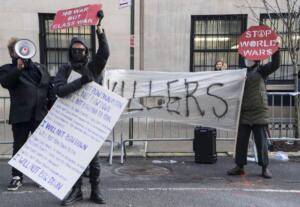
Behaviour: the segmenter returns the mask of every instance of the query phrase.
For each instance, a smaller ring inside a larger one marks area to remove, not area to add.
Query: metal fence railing
[[[190,144],[194,136],[194,126],[183,123],[178,123],[148,118],[133,118],[133,137],[129,140],[129,120],[119,120],[110,136],[109,135],[108,141],[110,144],[109,152],[110,164],[112,161],[114,146],[120,146],[121,162],[122,164],[126,152],[126,148],[129,142],[133,141],[134,145],[139,143],[143,143],[143,153],[148,153],[148,143],[152,143],[164,141],[168,142],[183,141]],[[296,133],[296,115],[295,106],[297,93],[279,93],[268,93],[270,123],[269,121],[270,139],[273,140],[281,140],[285,141],[290,140],[297,140]],[[9,97],[0,97],[0,154],[10,154],[11,152],[12,135],[11,128],[8,124],[9,104]],[[218,145],[220,146],[231,141],[233,146],[236,136],[235,132],[230,132],[219,130],[217,130],[217,137]],[[177,145],[175,151],[183,148]],[[163,151],[163,145],[160,145]]]
[[[123,163],[126,155],[126,147],[128,142],[144,142],[144,153],[147,154],[148,142],[160,142],[164,141],[168,142],[177,141],[192,141],[194,136],[194,126],[182,123],[173,123],[175,122],[146,118],[135,118],[133,124],[133,138],[130,140],[128,136],[129,132],[129,120],[120,120],[115,127],[113,139],[121,144],[121,163]],[[273,92],[268,94],[269,110],[269,124],[270,140],[275,141],[281,140],[282,141],[296,141],[296,110],[295,112],[296,97],[300,94],[296,93]],[[217,130],[217,142],[224,144],[224,142],[231,141],[233,145],[236,137],[236,133],[227,131]],[[230,147],[234,151],[234,146]],[[183,147],[179,147],[180,150]]]

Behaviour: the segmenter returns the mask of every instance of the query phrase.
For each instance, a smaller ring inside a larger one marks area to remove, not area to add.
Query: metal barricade
[[[110,145],[109,152],[109,161],[112,165],[113,153],[115,145],[120,146],[121,150],[121,163],[123,163],[126,150],[126,143],[132,141],[135,143],[140,143],[144,142],[144,149],[143,153],[146,155],[148,151],[148,142],[164,141],[168,142],[177,141],[189,141],[193,140],[194,134],[194,126],[186,124],[147,118],[134,118],[133,127],[133,138],[129,140],[129,120],[119,120],[107,141]],[[294,141],[298,140],[295,135],[296,125],[296,115],[295,106],[296,102],[295,95],[300,95],[297,93],[285,93],[273,92],[268,94],[270,122],[269,124],[270,134],[270,140],[277,141],[277,140],[286,141]],[[9,97],[0,97],[0,120],[1,124],[0,129],[0,155],[6,154],[3,152],[9,152],[11,155],[11,147],[4,147],[12,143],[12,135],[11,128],[8,124],[9,104]],[[234,132],[229,132],[217,130],[217,142],[230,141],[234,142],[236,135]]]
[[[147,154],[147,150],[148,142],[175,141],[192,141],[194,136],[194,127],[187,124],[179,123],[173,123],[168,121],[146,118],[135,118],[133,123],[134,131],[134,136],[132,140],[128,138],[129,120],[120,120],[115,128],[115,135],[114,140],[120,136],[121,152],[120,162],[123,163],[126,156],[126,143],[133,141],[134,142],[144,142],[144,153]],[[296,123],[296,114],[295,107],[296,101],[295,97],[299,95],[298,93],[278,92],[268,92],[269,112],[269,124],[270,140],[275,141],[294,141],[299,140],[295,137]],[[217,130],[217,142],[227,141],[231,141],[234,143],[236,137],[236,133],[219,130]]]
[[[268,92],[269,112],[269,117],[270,117],[269,121],[270,139],[273,140],[296,140],[296,125],[297,127],[296,119],[297,113],[300,113],[295,111],[295,106],[297,99],[295,98],[299,96],[299,93],[277,92]]]
[[[0,98],[0,121],[1,125],[0,130],[0,144],[11,144],[12,142],[12,137],[11,128],[8,124],[10,101],[9,102],[9,97],[3,96],[1,97]]]

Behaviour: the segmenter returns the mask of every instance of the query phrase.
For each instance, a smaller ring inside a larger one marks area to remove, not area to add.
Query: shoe
[[[262,169],[262,177],[267,179],[271,179],[272,178],[272,174],[269,169],[270,168],[264,167]]]
[[[81,192],[81,187],[76,187],[78,186],[74,187],[73,186],[71,193],[62,201],[61,205],[63,206],[67,206],[72,204],[77,201],[83,200],[82,191]]]
[[[244,168],[242,167],[237,166],[232,169],[228,171],[227,170],[227,174],[231,176],[240,175],[244,175],[245,173]]]
[[[20,186],[21,188],[22,184],[22,179],[18,176],[14,176],[11,181],[7,188],[8,191],[15,191],[19,189]]]
[[[95,203],[100,204],[106,204],[106,203],[102,197],[99,186],[99,184],[92,184],[91,189],[91,193],[90,200]]]

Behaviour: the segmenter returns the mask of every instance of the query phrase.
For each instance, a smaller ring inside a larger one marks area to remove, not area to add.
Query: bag
[[[212,128],[204,127],[196,127],[194,131],[193,149],[195,153],[195,162],[198,163],[202,163],[211,164],[216,162],[217,160],[216,145],[216,129]]]

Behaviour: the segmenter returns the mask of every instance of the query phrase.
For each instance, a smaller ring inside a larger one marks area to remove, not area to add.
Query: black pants
[[[90,182],[92,185],[96,185],[100,183],[100,174],[101,170],[100,163],[99,153],[98,151],[92,160],[89,165],[89,176]],[[81,187],[82,185],[82,180],[83,176],[82,174],[75,184],[74,188],[75,187]]]
[[[24,144],[27,140],[29,136],[29,132],[30,133],[32,134],[38,126],[40,122],[39,122],[32,120],[32,121],[20,123],[12,124],[13,140],[14,138],[13,145],[13,155],[15,155],[18,151]],[[14,168],[12,168],[12,176],[18,176],[22,178],[23,176],[23,174],[21,172]]]
[[[268,156],[268,152],[267,131],[267,125],[255,125],[249,126],[251,125],[240,124],[239,126],[237,139],[235,161],[238,166],[243,166],[247,164],[247,155],[249,140],[251,132],[252,131],[254,135],[254,138],[257,150],[258,158],[258,163],[259,165],[264,167],[268,166],[269,161]]]

